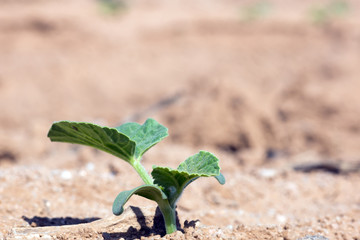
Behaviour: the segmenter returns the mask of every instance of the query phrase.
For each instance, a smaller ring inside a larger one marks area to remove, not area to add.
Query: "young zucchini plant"
[[[166,233],[169,234],[177,230],[176,221],[176,205],[184,189],[192,182],[200,177],[215,177],[220,184],[225,184],[225,177],[220,173],[219,160],[211,152],[202,151],[188,158],[175,169],[164,167],[154,166],[150,176],[141,163],[141,158],[146,151],[166,137],[168,136],[168,129],[153,119],[147,119],[143,125],[134,122],[126,123],[118,127],[112,128],[99,126],[91,123],[63,121],[53,123],[49,131],[48,136],[52,141],[61,142],[65,142],[90,146],[112,154],[128,162],[136,171],[145,184],[130,190],[121,192],[116,197],[113,204],[112,210],[115,215],[120,215],[124,210],[124,204],[128,201],[131,196],[135,194],[154,201],[158,204],[164,218]]]

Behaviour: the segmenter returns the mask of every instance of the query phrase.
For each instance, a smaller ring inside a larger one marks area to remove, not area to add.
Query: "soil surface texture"
[[[195,239],[360,240],[360,1],[311,1],[157,0],[62,0],[0,0],[0,239]],[[148,118],[154,118],[169,129],[170,136],[144,154],[143,163],[148,172],[155,165],[176,168],[180,162],[201,150],[211,151],[220,159],[221,172],[226,176],[226,185],[221,185],[213,178],[201,178],[187,187],[178,204],[179,231],[166,236],[161,216],[154,202],[134,195],[127,204],[125,212],[119,216],[113,216],[111,208],[117,193],[140,186],[141,180],[129,164],[113,156],[88,147],[62,143],[51,143],[46,135],[53,121],[65,120],[90,122],[113,127],[129,121],[142,123]]]

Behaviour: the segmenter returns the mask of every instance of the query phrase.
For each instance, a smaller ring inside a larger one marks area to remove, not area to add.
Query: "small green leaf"
[[[114,155],[128,162],[130,162],[134,155],[135,149],[135,142],[125,135],[114,128],[102,127],[95,124],[80,122],[61,121],[54,123],[49,131],[48,136],[52,141],[63,142],[86,145],[99,149]]]
[[[226,181],[224,175],[220,173],[217,177],[216,175],[215,177],[220,184],[223,185],[224,185]]]
[[[182,163],[181,163],[177,169],[170,169],[172,168],[154,166],[153,168],[152,175],[154,179],[154,183],[160,186],[168,197],[170,203],[173,207],[181,195],[183,191],[189,184],[195,180],[200,177],[207,177],[214,176],[220,183],[224,183],[225,179],[220,172],[220,168],[218,164],[219,160],[212,154],[208,152],[204,151],[200,151],[199,153],[192,156],[187,159]]]
[[[115,128],[120,132],[126,135],[133,141],[136,143],[135,158],[139,159],[147,150],[159,142],[163,139],[168,136],[168,129],[153,119],[147,119],[145,123],[142,125],[132,122],[124,124]]]
[[[209,152],[204,151],[200,151],[199,153],[192,156],[187,159],[178,166],[177,170],[183,172],[185,172],[189,174],[195,174],[201,176],[216,176],[220,174],[220,171],[219,162],[218,158],[211,153]]]
[[[114,215],[120,215],[124,211],[123,207],[130,197],[134,194],[141,196],[154,201],[158,203],[158,205],[163,205],[163,201],[166,201],[167,197],[162,191],[160,188],[154,185],[150,184],[146,185],[143,185],[133,189],[119,193],[114,201],[112,209]]]

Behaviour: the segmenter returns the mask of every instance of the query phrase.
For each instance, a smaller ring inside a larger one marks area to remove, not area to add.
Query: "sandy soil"
[[[338,14],[318,15],[329,10],[329,1],[320,1],[316,4],[310,1],[169,1],[163,0],[127,1],[116,10],[104,11],[104,6],[95,1],[0,0],[0,239],[177,239],[306,239],[353,239],[360,239],[360,98],[358,92],[360,87],[360,5],[356,0],[345,2],[347,7]],[[84,121],[113,126],[129,121],[143,122],[151,116],[169,128],[170,136],[147,153],[142,161],[149,171],[153,164],[174,167],[189,156],[202,149],[210,151],[219,157],[227,183],[222,187],[213,179],[201,179],[189,186],[179,202],[178,213],[181,231],[165,237],[154,203],[139,197],[131,198],[124,216],[114,217],[111,212],[112,201],[119,192],[138,186],[141,182],[130,166],[110,155],[85,147],[50,142],[46,135],[53,121],[63,120]]]

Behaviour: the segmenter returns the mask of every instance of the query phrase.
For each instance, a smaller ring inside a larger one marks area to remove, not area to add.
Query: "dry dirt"
[[[0,0],[0,239],[160,239],[302,239],[327,239],[360,240],[360,17],[360,3],[355,0],[345,2],[347,7],[341,16],[330,15],[314,23],[315,12],[337,1],[258,1],[168,0],[125,1],[116,12],[105,12],[98,1],[73,0]],[[53,121],[64,120],[92,122],[113,127],[127,121],[144,122],[150,116],[169,128],[170,136],[147,153],[142,161],[149,171],[153,164],[174,167],[189,156],[202,149],[210,151],[219,157],[227,183],[222,187],[213,179],[201,179],[188,186],[177,207],[182,230],[165,237],[154,203],[139,197],[131,198],[124,216],[114,217],[111,212],[112,201],[119,192],[138,186],[141,182],[130,166],[114,157],[86,147],[50,142],[46,136]]]

